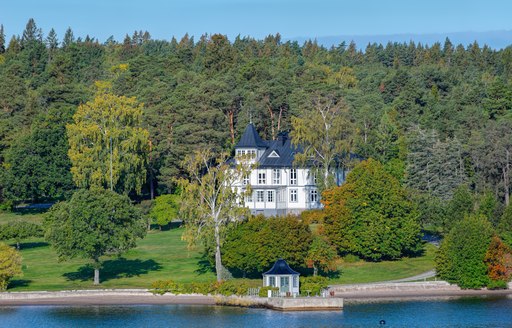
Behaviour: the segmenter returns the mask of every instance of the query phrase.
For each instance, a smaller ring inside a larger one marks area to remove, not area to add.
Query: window
[[[264,202],[264,191],[260,190],[258,190],[257,192],[256,190],[257,196],[257,202]]]
[[[269,276],[268,279],[268,286],[275,287],[276,285],[276,277],[274,276]]]
[[[250,179],[248,175],[247,175],[243,177],[243,185],[248,185],[250,181]]]
[[[264,172],[259,172],[258,175],[258,184],[262,185],[266,184],[266,173]]]
[[[298,287],[298,276],[293,276],[293,287],[296,288]]]
[[[254,150],[250,150],[249,149],[248,154],[250,154],[250,158],[256,158],[256,150],[252,149]]]
[[[272,173],[273,175],[273,184],[277,185],[281,184],[281,180],[280,169],[273,169]]]
[[[269,190],[268,192],[267,190],[267,202],[274,202],[274,192],[273,190]]]
[[[290,202],[297,202],[298,200],[297,193],[297,189],[290,189]]]
[[[245,196],[245,202],[248,203],[253,201],[253,198],[252,193]]]
[[[316,190],[311,190],[310,193],[310,202],[318,202],[318,191]]]
[[[297,185],[297,170],[295,169],[291,169],[290,172],[290,185]]]

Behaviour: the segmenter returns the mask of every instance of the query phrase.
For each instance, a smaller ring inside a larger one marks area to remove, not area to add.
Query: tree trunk
[[[99,268],[95,268],[94,271],[94,285],[98,285],[100,284],[99,275]]]
[[[216,243],[215,260],[216,273],[217,277],[217,281],[221,281],[222,279],[222,263],[220,245],[220,230],[218,224],[216,224],[215,227],[215,239]]]
[[[510,183],[509,179],[510,169],[510,153],[507,149],[506,152],[506,164],[504,169],[503,170],[504,179],[505,197],[505,205],[508,206],[510,202],[509,197],[510,199]]]
[[[93,263],[94,269],[94,285],[99,285],[100,283],[100,278],[99,273],[100,263],[98,259],[94,259],[94,265]]]
[[[235,143],[235,137],[234,120],[234,110],[230,110],[228,113],[229,118],[229,122],[230,134],[232,145],[236,144]]]

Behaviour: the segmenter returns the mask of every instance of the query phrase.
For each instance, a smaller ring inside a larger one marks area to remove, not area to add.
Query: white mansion
[[[245,197],[245,204],[253,214],[262,214],[266,216],[296,214],[308,209],[316,209],[321,207],[319,194],[313,176],[308,168],[294,166],[294,154],[301,150],[293,145],[287,133],[280,133],[277,140],[266,141],[262,140],[251,122],[246,128],[239,142],[235,147],[235,158],[248,155],[253,158],[256,164],[256,168],[236,186],[240,190],[244,190],[249,184],[252,190],[252,195]],[[337,178],[338,185],[344,181],[345,172],[340,173]]]

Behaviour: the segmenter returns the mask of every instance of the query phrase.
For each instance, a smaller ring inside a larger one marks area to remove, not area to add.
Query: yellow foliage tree
[[[9,281],[13,276],[22,274],[21,265],[21,256],[18,251],[11,247],[0,242],[0,291],[6,290],[8,285]]]
[[[121,192],[128,192],[134,189],[139,194],[146,178],[146,172],[147,156],[149,148],[149,132],[141,127],[143,104],[137,102],[134,97],[117,96],[110,92],[110,84],[106,82],[97,82],[96,86],[98,90],[93,100],[79,106],[73,117],[74,123],[66,125],[70,148],[68,153],[72,164],[73,179],[77,186],[83,188],[109,188],[114,191]]]

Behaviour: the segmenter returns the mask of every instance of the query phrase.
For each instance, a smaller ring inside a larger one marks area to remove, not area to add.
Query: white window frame
[[[297,203],[298,201],[298,189],[290,189],[290,194],[289,192],[290,198],[290,203]]]
[[[280,185],[281,183],[281,170],[279,169],[273,169],[272,172],[273,180],[272,180],[274,185]]]
[[[256,193],[256,201],[259,202],[264,202],[265,200],[265,194],[263,190],[257,190]]]
[[[267,193],[267,202],[272,203],[274,202],[275,198],[274,190],[268,190]]]
[[[250,177],[249,174],[244,176],[243,177],[243,185],[249,185],[250,181]]]
[[[249,195],[248,193],[245,197],[245,202],[248,203],[250,202],[251,204],[253,201],[253,195],[251,192]]]
[[[262,171],[258,172],[258,184],[261,185],[265,185],[266,183],[266,172]]]
[[[269,276],[268,279],[268,286],[275,287],[276,287],[276,277],[274,276]]]
[[[290,185],[297,185],[297,169],[290,169]]]

